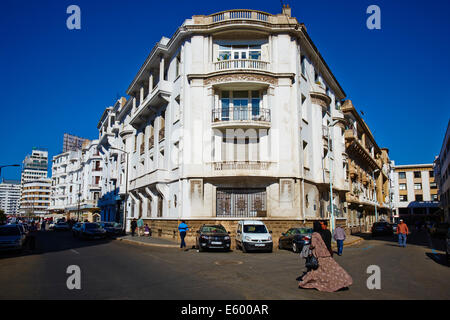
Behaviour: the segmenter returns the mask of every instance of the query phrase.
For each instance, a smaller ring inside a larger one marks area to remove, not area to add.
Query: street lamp
[[[111,149],[123,152],[126,154],[126,168],[125,187],[125,193],[126,195],[124,203],[124,209],[122,222],[123,224],[123,230],[126,230],[126,223],[127,211],[127,207],[128,187],[128,173],[129,167],[128,169],[129,163],[129,152],[126,151],[121,149],[110,146],[110,150]]]
[[[330,197],[331,217],[331,223],[330,230],[333,234],[333,232],[335,228],[335,219],[334,212],[333,199],[332,178],[332,173],[333,165],[331,164],[330,157],[331,150],[330,137],[330,128],[334,126],[338,121],[339,120],[334,120],[334,121],[328,124],[327,123],[328,137],[328,150],[327,155],[328,161],[330,168],[330,175],[329,179],[330,185]]]
[[[5,167],[20,167],[20,165],[18,164],[14,164],[10,165],[4,165],[0,166],[0,179],[1,177],[1,169]]]
[[[372,176],[374,183],[374,193],[375,209],[375,222],[378,222],[377,205],[377,200],[376,187],[376,183],[374,174],[380,170],[378,169],[376,169],[372,171]]]

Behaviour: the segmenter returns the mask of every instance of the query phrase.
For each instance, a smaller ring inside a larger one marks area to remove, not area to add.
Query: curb
[[[160,247],[171,248],[179,248],[179,245],[173,244],[175,245],[167,244],[163,244],[149,243],[143,242],[127,239],[115,239],[115,241],[121,241],[130,244],[146,246]]]
[[[355,240],[354,240],[348,243],[344,243],[344,247],[346,247],[354,245],[361,243],[364,239],[360,238]],[[336,248],[337,250],[337,246],[333,241],[332,246],[332,248]]]

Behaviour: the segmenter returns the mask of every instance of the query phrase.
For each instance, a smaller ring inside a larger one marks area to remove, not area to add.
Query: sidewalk
[[[119,241],[121,241],[127,243],[139,245],[150,246],[160,247],[173,248],[179,248],[180,245],[175,241],[164,238],[149,236],[151,237],[143,236],[140,237],[136,235],[134,237],[129,234],[125,236],[118,237],[114,240]]]
[[[180,244],[177,241],[164,238],[156,237],[135,236],[133,237],[130,235],[120,237],[116,238],[116,241],[121,241],[132,244],[139,245],[159,247],[174,248],[179,248]],[[363,241],[363,238],[353,235],[349,235],[344,242],[344,247],[346,247],[358,244]],[[332,241],[332,248],[337,249],[336,241]],[[191,248],[193,246],[186,240],[187,248]],[[276,248],[275,244],[273,248]]]
[[[362,242],[364,239],[358,236],[351,235],[347,235],[345,240],[344,243],[344,247],[353,246],[351,245],[356,245]],[[333,249],[337,249],[337,244],[335,240],[332,240],[332,247]]]

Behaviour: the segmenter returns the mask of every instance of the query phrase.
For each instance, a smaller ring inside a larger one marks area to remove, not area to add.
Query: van
[[[244,252],[253,251],[263,251],[272,252],[273,247],[273,243],[271,233],[262,221],[250,220],[243,220],[238,222],[237,232],[236,237],[236,247]]]

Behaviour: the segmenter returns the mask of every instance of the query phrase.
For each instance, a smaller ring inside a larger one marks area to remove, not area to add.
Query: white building
[[[121,98],[116,101],[114,106],[106,108],[97,126],[99,133],[99,150],[102,157],[104,166],[102,172],[101,196],[99,202],[99,206],[101,210],[101,218],[105,221],[110,221],[123,222],[124,218],[123,214],[124,210],[124,197],[119,195],[119,188],[120,180],[126,177],[121,175],[122,169],[121,161],[126,155],[124,151],[120,151],[123,145],[119,135],[120,128],[117,119],[117,115],[125,104],[127,99]]]
[[[7,215],[14,215],[18,213],[19,206],[20,202],[21,190],[21,185],[20,181],[12,180],[3,180],[0,184],[0,209]]]
[[[449,120],[445,135],[443,141],[439,155],[434,161],[434,165],[435,177],[438,188],[438,193],[440,201],[440,207],[442,211],[442,220],[450,223],[450,215],[449,217],[450,209],[450,151],[450,122]]]
[[[27,182],[39,179],[46,179],[48,174],[47,169],[48,171],[48,151],[44,149],[33,148],[31,155],[27,155],[23,162],[23,167],[21,177],[21,183],[23,184]]]
[[[236,220],[244,218],[264,220],[274,232],[275,237],[293,225],[308,224],[317,219],[329,219],[332,207],[343,224],[346,220],[345,195],[348,190],[344,137],[345,124],[343,114],[339,109],[340,101],[346,97],[344,92],[307,33],[305,26],[290,16],[290,7],[284,7],[282,14],[273,15],[255,10],[232,10],[206,16],[198,15],[186,20],[170,39],[163,37],[154,47],[127,90],[130,99],[116,108],[107,110],[99,124],[100,140],[106,139],[128,153],[117,152],[120,156],[118,192],[122,199],[127,199],[126,213],[128,219],[143,216],[160,235],[175,236],[178,219],[186,219],[193,228],[207,221],[221,222],[234,232]],[[101,129],[104,123],[119,130],[117,135]],[[330,178],[333,191],[333,206],[330,206]],[[127,185],[121,177],[128,175]],[[114,116],[115,123],[107,115]]]
[[[66,152],[53,157],[52,172],[52,201],[49,210],[53,213],[62,213],[66,214],[68,218],[95,220],[99,220],[99,214],[98,202],[101,193],[102,167],[102,159],[97,149],[98,140],[85,141],[81,150]]]
[[[22,184],[22,187],[20,203],[20,208],[19,213],[23,216],[29,215],[36,216],[43,216],[49,214],[48,207],[50,206],[51,194],[51,187],[52,183],[51,179],[34,179],[36,180],[29,181]]]
[[[413,222],[418,219],[424,220],[431,215],[432,216],[437,213],[439,203],[438,198],[438,192],[437,183],[435,182],[433,164],[414,164],[410,165],[394,165],[394,184],[395,182],[394,196],[395,218],[409,219],[409,222]]]

